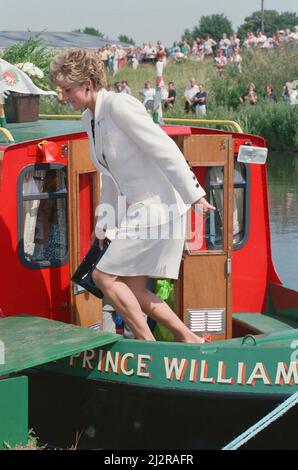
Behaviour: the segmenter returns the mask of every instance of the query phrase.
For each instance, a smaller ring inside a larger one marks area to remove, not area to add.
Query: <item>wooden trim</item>
[[[93,164],[89,155],[89,142],[85,140],[69,141],[68,171],[69,198],[68,201],[69,227],[70,262],[70,278],[80,262],[80,245],[79,228],[80,220],[79,215],[80,211],[79,202],[79,179],[82,174],[95,173],[92,180],[93,186],[93,199],[92,210],[95,211],[95,205],[99,199],[100,183],[100,176]],[[98,298],[87,292],[82,292],[74,294],[72,282],[70,288],[72,322],[81,326],[86,327],[102,321],[102,313],[101,309],[102,303]]]
[[[176,305],[179,309],[179,315],[186,322],[187,308],[224,308],[226,312],[225,325],[225,334],[218,334],[212,335],[212,340],[222,340],[232,336],[232,299],[231,295],[232,281],[231,275],[227,275],[227,259],[231,258],[233,243],[233,190],[234,170],[233,141],[231,136],[221,135],[193,135],[189,136],[178,136],[175,141],[192,167],[224,167],[224,192],[223,196],[224,210],[223,216],[224,230],[224,247],[219,250],[207,250],[194,252],[189,255],[182,264],[176,288]]]
[[[228,210],[227,214],[229,225],[227,228],[227,257],[232,261],[233,239],[233,222],[234,200],[234,147],[233,142],[230,138],[229,143],[228,156],[229,160],[228,173],[229,187],[228,198],[228,202],[227,206]],[[232,272],[228,275],[227,273],[227,297],[226,334],[228,339],[232,337],[232,278]],[[231,268],[233,271],[233,266]]]

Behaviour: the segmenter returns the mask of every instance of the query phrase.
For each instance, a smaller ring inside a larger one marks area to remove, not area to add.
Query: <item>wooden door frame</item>
[[[223,183],[224,191],[224,210],[223,214],[224,222],[223,250],[206,250],[199,252],[189,254],[190,257],[203,256],[212,256],[221,255],[226,257],[226,263],[232,259],[233,239],[233,200],[234,178],[234,150],[232,137],[228,135],[193,135],[189,136],[179,136],[175,140],[189,163],[193,167],[201,167],[224,166],[224,179]],[[215,335],[217,340],[232,337],[232,280],[226,265],[226,320],[225,335]],[[178,308],[181,313],[181,317],[185,321],[186,313],[184,308],[183,287],[183,283],[179,282],[176,283],[177,289],[177,294],[176,299]],[[185,265],[183,261],[180,273],[181,279],[184,279],[184,274]],[[223,159],[218,158],[221,151],[223,154]],[[209,149],[214,147],[214,153]],[[194,155],[193,149],[197,150]],[[205,159],[205,154],[209,157]]]
[[[93,181],[93,214],[99,202],[100,186],[100,174],[91,161],[90,156],[89,142],[86,138],[81,140],[69,141],[68,146],[68,185],[69,189],[68,206],[69,240],[69,250],[70,278],[81,262],[79,230],[79,213],[80,209],[79,204],[79,176],[82,174],[94,174]],[[102,321],[102,301],[91,294],[85,291],[75,294],[72,281],[70,286],[71,308],[71,313],[72,323],[82,326],[89,326],[99,324],[101,327]]]

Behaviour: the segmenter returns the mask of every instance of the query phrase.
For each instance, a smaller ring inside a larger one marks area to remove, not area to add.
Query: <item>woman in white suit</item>
[[[52,80],[61,87],[63,96],[76,110],[85,109],[82,120],[88,134],[92,161],[102,175],[101,196],[95,232],[100,244],[105,236],[113,240],[93,274],[94,281],[109,300],[138,339],[155,340],[142,313],[144,312],[173,332],[178,341],[198,343],[203,343],[204,339],[190,331],[165,302],[146,289],[147,277],[177,279],[184,245],[186,213],[192,204],[200,203],[204,212],[214,208],[204,198],[205,194],[175,143],[152,120],[141,103],[130,95],[107,92],[104,66],[91,52],[81,49],[73,49],[58,55],[53,61],[50,68]]]

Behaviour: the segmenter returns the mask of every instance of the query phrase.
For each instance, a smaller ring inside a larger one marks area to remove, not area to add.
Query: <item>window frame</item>
[[[249,164],[243,163],[246,173],[246,183],[237,183],[233,182],[234,189],[240,188],[244,188],[244,196],[245,200],[244,207],[244,226],[243,237],[240,242],[234,243],[233,241],[233,250],[239,250],[243,248],[246,244],[249,238],[250,224],[250,207],[251,185],[251,170]],[[210,184],[210,174],[212,167],[208,167],[206,173],[206,191],[207,197],[209,197],[211,189],[223,189],[223,185],[218,183]],[[223,245],[211,246],[207,240],[208,250],[214,251],[215,250],[223,250]],[[210,227],[209,221],[205,228]]]
[[[21,262],[24,266],[30,269],[39,269],[59,267],[65,265],[69,259],[69,235],[67,229],[66,237],[67,243],[65,256],[63,258],[52,261],[48,260],[38,261],[28,261],[25,256],[24,247],[24,213],[23,202],[31,200],[66,199],[66,227],[68,227],[68,192],[67,187],[65,190],[61,190],[51,193],[32,194],[32,196],[23,196],[23,186],[25,175],[31,171],[46,170],[66,170],[66,176],[67,174],[67,166],[62,164],[54,163],[41,163],[39,164],[31,164],[22,169],[18,176],[17,189],[17,213],[18,235],[18,255]]]

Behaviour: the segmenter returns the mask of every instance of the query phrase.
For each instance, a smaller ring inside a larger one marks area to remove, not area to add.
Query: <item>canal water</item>
[[[280,152],[269,152],[267,161],[269,192],[270,223],[271,229],[273,258],[276,269],[283,283],[288,287],[298,290],[298,153]]]

